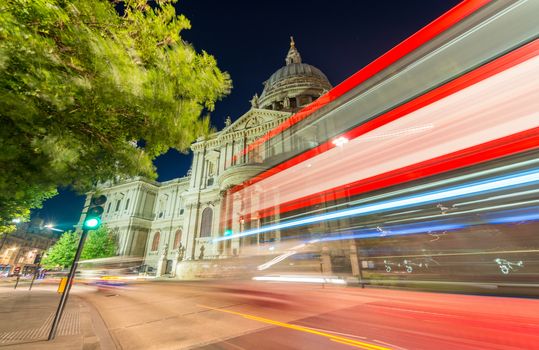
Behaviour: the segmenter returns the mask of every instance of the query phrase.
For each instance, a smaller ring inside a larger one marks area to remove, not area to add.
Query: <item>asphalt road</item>
[[[118,348],[127,349],[347,349],[355,348],[376,350],[393,349],[539,349],[539,300],[515,298],[445,294],[376,289],[283,283],[247,282],[156,282],[106,289],[78,286],[73,290],[95,306],[100,313]]]

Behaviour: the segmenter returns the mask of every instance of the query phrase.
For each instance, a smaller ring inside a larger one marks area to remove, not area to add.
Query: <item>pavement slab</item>
[[[47,341],[53,320],[60,298],[55,285],[36,285],[30,292],[27,285],[21,283],[16,290],[13,284],[3,283],[0,287],[0,349],[82,349],[86,350],[99,349],[116,349],[105,327],[96,327],[100,317],[94,308],[76,295],[70,295],[59,325],[56,338],[52,341]]]

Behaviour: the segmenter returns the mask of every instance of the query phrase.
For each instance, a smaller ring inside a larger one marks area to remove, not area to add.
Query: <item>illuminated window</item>
[[[212,223],[212,219],[213,213],[211,208],[208,207],[204,209],[202,213],[201,224],[200,237],[210,237],[211,235]]]
[[[154,235],[151,248],[151,251],[157,251],[159,246],[160,234],[159,232],[156,232]]]

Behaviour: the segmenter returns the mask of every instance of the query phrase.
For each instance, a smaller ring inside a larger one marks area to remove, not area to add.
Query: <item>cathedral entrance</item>
[[[173,263],[172,260],[168,260],[167,259],[166,264],[165,274],[171,274],[172,270]]]

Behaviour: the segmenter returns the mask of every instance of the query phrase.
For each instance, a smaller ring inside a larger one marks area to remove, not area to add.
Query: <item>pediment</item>
[[[287,112],[276,111],[264,109],[252,108],[248,111],[237,120],[233,123],[221,131],[219,136],[221,136],[243,130],[251,129],[283,117],[290,116],[291,114]]]

